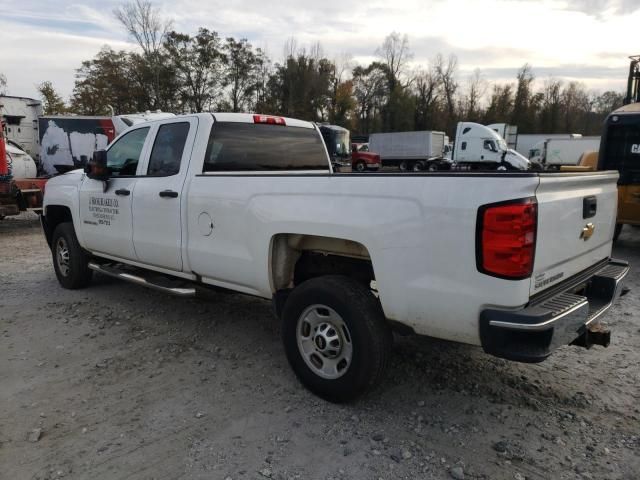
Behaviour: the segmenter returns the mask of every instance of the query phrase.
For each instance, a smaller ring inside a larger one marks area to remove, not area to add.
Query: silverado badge
[[[587,241],[593,235],[595,228],[594,224],[592,223],[587,223],[583,228],[580,237],[581,238],[585,241]]]

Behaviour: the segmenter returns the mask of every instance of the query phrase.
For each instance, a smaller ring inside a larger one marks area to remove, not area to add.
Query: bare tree
[[[284,61],[291,57],[295,57],[298,52],[298,46],[296,38],[292,36],[287,39],[283,47],[283,53]]]
[[[426,70],[420,70],[416,72],[414,76],[416,80],[414,86],[416,98],[416,112],[415,117],[416,129],[421,130],[432,130],[445,128],[445,126],[437,123],[437,114],[439,109],[441,90],[438,76],[433,65]]]
[[[438,54],[435,59],[434,66],[436,73],[441,84],[446,103],[449,123],[453,123],[455,119],[456,100],[455,96],[458,89],[458,84],[456,79],[457,61],[457,57],[451,53],[446,61],[442,55]]]
[[[389,71],[390,78],[391,90],[395,87],[395,83],[399,81],[400,77],[405,71],[406,65],[413,57],[409,49],[409,43],[407,34],[402,36],[398,33],[394,31],[385,38],[382,45],[375,52],[385,63]]]
[[[487,89],[487,83],[482,76],[480,69],[475,69],[468,81],[468,91],[465,101],[465,119],[469,121],[475,121],[479,120],[480,112],[480,102],[485,94]]]
[[[162,106],[162,99],[163,95],[161,83],[161,72],[163,68],[163,58],[162,45],[172,25],[172,21],[163,19],[159,10],[150,0],[132,0],[115,9],[113,13],[115,17],[136,42],[142,50],[142,62],[150,72],[148,85],[144,88],[150,92],[149,98],[154,109]]]
[[[0,95],[5,95],[6,93],[7,81],[6,76],[1,73],[0,74]]]
[[[557,133],[562,131],[561,121],[562,97],[562,90],[563,82],[560,80],[552,78],[548,78],[544,83],[542,94],[542,100],[541,123],[547,127],[549,133]]]
[[[114,10],[114,15],[141,48],[146,56],[150,56],[156,53],[160,49],[166,35],[170,30],[172,26],[172,21],[163,19],[158,8],[153,6],[151,0],[134,0],[123,4]]]

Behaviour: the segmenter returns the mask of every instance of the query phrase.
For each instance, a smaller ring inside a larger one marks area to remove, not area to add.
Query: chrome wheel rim
[[[339,378],[345,374],[352,362],[353,350],[352,339],[349,329],[340,315],[333,309],[325,305],[315,304],[305,309],[300,316],[297,323],[296,334],[298,349],[307,366],[317,375],[323,378],[332,380]]]
[[[357,171],[359,171],[361,172],[365,170],[365,165],[361,163],[358,163],[356,166]]]
[[[56,259],[59,271],[63,276],[67,277],[70,269],[69,256],[69,249],[66,241],[63,237],[59,237],[56,243]]]

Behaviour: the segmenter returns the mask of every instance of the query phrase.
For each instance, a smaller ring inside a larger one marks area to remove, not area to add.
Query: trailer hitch
[[[574,340],[571,344],[589,349],[594,345],[600,345],[607,348],[610,344],[611,331],[604,325],[600,323],[595,323],[587,326],[585,331],[580,336]]]

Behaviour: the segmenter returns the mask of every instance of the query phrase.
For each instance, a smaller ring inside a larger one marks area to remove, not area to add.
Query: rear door
[[[539,187],[536,192],[538,207],[538,225],[534,269],[531,285],[531,294],[537,293],[570,277],[610,256],[617,206],[617,172],[541,174]]]
[[[107,164],[112,173],[108,183],[91,179],[85,176],[80,188],[80,218],[84,247],[91,251],[107,254],[127,259],[135,260],[136,256],[132,240],[132,197],[141,167],[140,160],[144,158],[147,151],[150,127],[146,126],[129,131],[113,143],[107,151]]]
[[[138,259],[143,263],[181,272],[183,263],[181,251],[182,243],[183,189],[187,170],[195,138],[198,122],[197,117],[192,117],[160,123],[153,131],[154,137],[148,161],[145,166],[143,175],[139,177],[133,197],[133,243]]]

